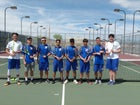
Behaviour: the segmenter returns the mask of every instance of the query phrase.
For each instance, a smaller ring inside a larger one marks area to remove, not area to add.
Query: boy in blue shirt
[[[79,51],[80,63],[80,79],[79,83],[80,85],[83,81],[84,72],[85,74],[86,72],[87,83],[90,84],[92,83],[89,81],[90,64],[90,59],[91,53],[91,49],[88,45],[88,40],[87,39],[83,39],[83,47],[82,45]]]
[[[46,80],[49,84],[50,82],[48,78],[49,65],[48,56],[52,55],[51,54],[51,47],[47,44],[46,43],[46,37],[42,37],[41,40],[42,45],[41,43],[38,47],[38,55],[37,53],[38,57],[37,55],[37,60],[39,64],[40,76],[40,82],[44,81],[43,80],[43,71],[45,71],[46,79]]]
[[[59,39],[56,40],[56,45],[52,51],[52,56],[54,57],[53,64],[53,79],[52,84],[55,84],[55,79],[57,70],[59,70],[60,74],[61,81],[63,84],[63,60],[65,52],[63,47],[62,49],[61,45],[60,47],[61,40]]]
[[[98,36],[96,39],[96,44],[93,48],[92,53],[95,57],[93,58],[94,68],[95,82],[95,84],[99,83],[99,84],[103,83],[101,81],[102,77],[102,73],[104,62],[103,56],[105,53],[105,49],[101,44],[100,36],[99,38]]]
[[[74,77],[73,81],[75,84],[79,84],[78,83],[76,79],[76,72],[77,68],[75,67],[77,67],[77,63],[76,58],[77,58],[78,50],[74,45],[75,42],[73,38],[71,38],[70,41],[70,46],[67,46],[65,51],[66,63],[66,78],[64,82],[65,83],[69,82],[68,81],[69,73],[72,67],[73,71],[73,79]]]
[[[27,39],[27,45],[23,46],[22,50],[23,56],[23,62],[25,66],[25,74],[24,72],[25,79],[25,83],[27,86],[29,82],[28,79],[28,71],[30,71],[31,81],[33,83],[34,83],[33,78],[33,74],[34,76],[33,72],[35,69],[35,62],[34,58],[36,55],[36,49],[32,44],[32,39],[33,38],[29,37]]]

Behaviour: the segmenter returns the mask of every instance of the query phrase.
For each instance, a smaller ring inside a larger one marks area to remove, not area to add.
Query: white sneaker
[[[78,84],[78,81],[76,80],[72,81],[76,84]]]
[[[97,81],[100,83],[98,84],[102,84],[101,80]]]
[[[64,82],[64,84],[68,83],[68,82],[67,78]]]
[[[98,84],[98,80],[95,80],[95,84]]]

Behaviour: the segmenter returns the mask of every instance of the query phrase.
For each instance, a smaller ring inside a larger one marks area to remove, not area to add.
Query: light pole
[[[38,29],[44,27],[41,25],[42,26],[37,26],[37,39],[39,35],[39,34],[38,30],[40,30]]]
[[[41,38],[42,30],[47,28],[43,27],[44,28],[40,29],[40,36]]]
[[[94,44],[94,27],[88,27],[88,28],[93,30],[92,34],[93,32],[93,46]]]
[[[100,32],[103,28],[104,27],[100,27]],[[100,39],[102,36],[101,31],[100,33]]]
[[[88,27],[89,31],[89,42],[91,45],[91,41],[92,39],[90,38],[91,30],[92,28],[93,32],[93,45],[94,43],[94,27]]]
[[[114,12],[123,12],[124,14],[124,31],[123,44],[123,55],[125,51],[125,36],[126,24],[126,12],[124,10],[118,9],[114,9]]]
[[[6,13],[7,9],[10,9],[8,8],[15,10],[18,8],[15,6],[9,6],[11,7],[6,7],[4,10],[4,31],[6,36]],[[8,35],[8,42],[9,40],[9,33]]]
[[[96,29],[97,33],[97,38],[98,36],[98,30],[100,29]]]
[[[89,38],[88,38],[90,41],[90,29],[88,28],[84,30],[89,31]]]
[[[25,16],[21,17],[21,36],[22,34],[22,22],[24,18],[30,18],[30,16]]]
[[[133,22],[132,35],[132,50],[131,51],[133,52],[131,52],[133,55],[134,45],[134,34],[135,22],[135,16],[137,12],[140,12],[140,10],[136,10],[135,12],[134,10],[133,17]]]
[[[108,22],[108,36],[110,32],[110,27],[109,23],[110,25],[110,20],[106,18],[102,18],[100,19],[104,21],[105,20],[109,21]]]
[[[107,33],[106,35],[106,29],[107,25],[112,25],[112,23],[108,24],[106,24],[104,30],[104,36],[105,40],[106,38]]]
[[[104,34],[106,40],[106,28],[108,24],[106,24],[104,28]]]
[[[37,26],[37,46],[39,43],[38,35],[39,36],[38,32],[39,28],[43,27],[42,24],[41,26]]]
[[[101,36],[101,31],[102,27],[101,29],[101,24],[97,23],[94,23],[94,25],[99,25],[100,26],[99,30],[100,28],[100,38]]]
[[[115,20],[114,31],[115,36],[116,34],[116,25],[117,21],[124,21],[124,19],[117,19]]]
[[[30,25],[30,36],[32,36],[32,24],[38,24],[38,22],[31,22]]]

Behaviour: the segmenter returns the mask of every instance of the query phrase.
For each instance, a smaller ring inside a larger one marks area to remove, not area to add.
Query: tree
[[[54,39],[60,39],[61,40],[62,39],[62,35],[58,34],[54,34],[56,35],[53,35]]]

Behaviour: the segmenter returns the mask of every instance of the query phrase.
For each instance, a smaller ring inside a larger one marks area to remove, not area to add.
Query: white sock
[[[9,83],[10,79],[10,69],[8,69],[7,74],[7,80]]]
[[[7,77],[7,81],[10,82],[10,77]]]
[[[28,81],[28,79],[29,78],[25,77],[25,81]]]
[[[31,80],[33,80],[33,76],[31,76]]]
[[[8,69],[7,74],[7,76],[10,76],[10,69]]]

